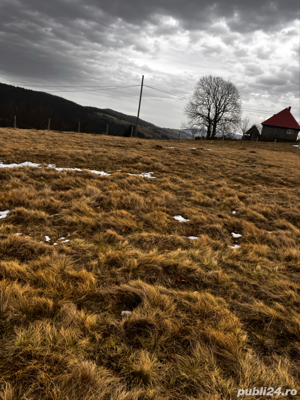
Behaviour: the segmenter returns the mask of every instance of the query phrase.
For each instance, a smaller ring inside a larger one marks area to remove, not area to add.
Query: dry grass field
[[[0,251],[0,400],[236,400],[238,388],[269,387],[300,390],[300,152],[290,144],[277,144],[274,152],[272,143],[237,142],[161,141],[70,133],[0,128]],[[39,167],[2,168],[5,164],[26,162],[39,163]],[[48,164],[63,168],[79,168],[83,171],[57,170]],[[101,175],[87,170],[103,171],[111,175]],[[188,221],[182,222],[173,218],[180,215]],[[246,396],[241,398],[267,398]],[[139,176],[151,172],[150,176]]]

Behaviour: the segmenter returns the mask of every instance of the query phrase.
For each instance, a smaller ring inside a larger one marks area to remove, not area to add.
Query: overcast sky
[[[0,82],[53,93],[83,105],[114,109],[123,113],[137,114],[141,77],[145,75],[140,117],[159,126],[178,128],[185,119],[183,109],[199,78],[206,75],[219,76],[234,83],[240,91],[244,116],[248,116],[252,122],[261,122],[290,105],[293,114],[300,123],[299,40],[300,0],[183,0],[0,0]],[[100,86],[118,87],[108,89]]]

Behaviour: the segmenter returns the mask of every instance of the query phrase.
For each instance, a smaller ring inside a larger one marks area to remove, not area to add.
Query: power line
[[[170,95],[182,100],[189,99],[191,95],[179,95],[162,90],[148,85],[143,85],[154,90]],[[243,107],[243,110],[250,112],[265,114],[268,114],[273,112],[274,111],[269,111],[252,109]]]
[[[33,85],[29,84],[29,85],[26,84],[22,86],[39,87],[44,87],[46,88],[51,87],[55,88],[59,87],[64,88],[91,88],[107,88],[114,87],[118,87],[120,86],[112,85],[58,85],[60,84],[54,85]],[[138,85],[132,85],[135,86],[140,86]]]
[[[61,90],[47,90],[46,93],[71,93],[80,92],[85,93],[98,94],[92,92],[96,92],[108,90],[112,90],[125,89],[135,87],[140,87],[140,85],[126,85],[122,86],[104,85],[95,86],[85,85],[42,85],[44,86],[38,85],[24,85],[27,86],[37,87],[52,88],[56,88],[58,87],[63,89]],[[143,85],[146,87],[151,89],[168,95],[180,100],[185,100],[190,98],[193,94],[187,95],[181,95],[173,93],[148,85]],[[265,110],[252,109],[247,107],[242,107],[243,111],[264,114],[273,114],[274,110],[271,111]],[[20,92],[25,89],[20,89],[16,88],[14,89],[0,89],[1,92],[9,92],[7,91],[16,92]],[[64,90],[67,89],[71,89],[74,88],[79,88],[75,90]],[[30,90],[29,88],[24,90]]]
[[[178,98],[182,98],[182,97],[186,98],[190,97],[190,95],[186,96],[188,95],[180,95],[168,92],[154,87],[147,85],[143,85],[154,90],[170,95]]]
[[[73,90],[48,90],[44,92],[46,93],[72,93],[91,92],[95,92],[107,90],[111,90],[122,89],[126,88],[137,87],[141,85],[129,85],[127,86],[122,86],[114,87],[110,86],[104,87],[100,87],[97,89],[93,89]],[[15,88],[17,89],[0,89],[0,92],[23,92],[23,90],[30,90],[28,89],[21,89]]]

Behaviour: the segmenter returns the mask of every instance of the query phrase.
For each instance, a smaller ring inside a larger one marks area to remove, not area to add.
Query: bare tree
[[[250,129],[250,121],[248,117],[246,117],[242,119],[240,125],[240,130],[242,131],[243,135]]]
[[[194,93],[185,108],[184,111],[188,119],[187,123],[182,124],[187,128],[192,128],[205,129],[207,132],[207,139],[214,138],[217,132],[219,131],[223,132],[225,128],[230,131],[234,130],[239,126],[241,118],[241,102],[239,93],[235,85],[229,81],[225,81],[220,77],[205,76],[200,79],[197,84]]]

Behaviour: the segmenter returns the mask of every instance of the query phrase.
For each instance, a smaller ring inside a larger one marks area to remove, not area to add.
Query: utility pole
[[[142,96],[143,86],[144,79],[144,75],[142,75],[141,89],[140,92],[139,104],[137,117],[136,122],[135,136],[137,136],[137,131],[139,118],[140,110]]]

